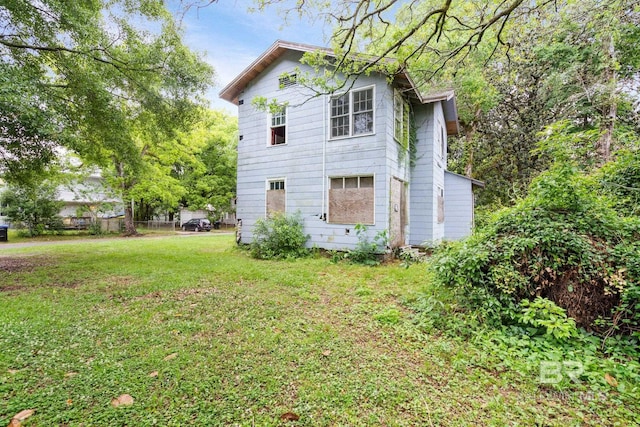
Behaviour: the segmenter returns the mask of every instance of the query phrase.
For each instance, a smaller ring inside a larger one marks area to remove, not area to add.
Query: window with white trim
[[[333,177],[330,179],[329,200],[329,213],[328,222],[340,224],[374,224],[374,207],[375,197],[373,176],[345,176],[343,177]]]
[[[440,126],[440,130],[439,153],[441,159],[444,159],[446,154],[446,139],[445,126],[440,123],[439,126]]]
[[[331,138],[336,138],[360,135],[372,134],[374,129],[374,96],[373,87],[354,90],[331,99],[330,114],[330,132]]]
[[[266,199],[266,211],[267,217],[276,212],[286,212],[286,202],[285,179],[276,179],[274,180],[270,180],[267,182]]]
[[[271,113],[270,118],[270,130],[269,145],[281,145],[286,143],[286,131],[287,109],[283,106],[280,110],[275,112]]]
[[[397,90],[394,94],[394,138],[404,146],[408,147],[410,120],[410,112],[409,105],[399,92]]]

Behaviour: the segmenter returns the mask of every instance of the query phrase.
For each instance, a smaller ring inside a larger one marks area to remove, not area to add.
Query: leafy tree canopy
[[[0,19],[4,24],[0,30],[0,66],[4,69],[1,92],[10,94],[0,105],[0,119],[5,125],[0,128],[0,149],[3,155],[3,168],[8,180],[21,180],[21,167],[31,160],[43,166],[51,159],[54,145],[63,145],[77,152],[84,160],[101,165],[121,192],[124,199],[129,201],[137,181],[152,167],[144,163],[147,158],[162,158],[167,152],[160,153],[159,146],[174,138],[178,130],[187,128],[199,119],[199,104],[205,103],[200,96],[211,82],[213,70],[182,43],[180,27],[160,0],[126,0],[75,2],[63,0],[45,0],[34,2],[7,0],[0,8]],[[127,221],[130,234],[135,232],[132,221]]]
[[[198,126],[189,134],[183,137],[199,142],[203,149],[196,156],[197,162],[188,164],[177,165],[176,169],[180,174],[185,190],[183,201],[186,206],[193,209],[204,209],[210,206],[217,212],[229,212],[231,200],[235,194],[236,183],[237,143],[237,119],[218,111],[209,111]]]

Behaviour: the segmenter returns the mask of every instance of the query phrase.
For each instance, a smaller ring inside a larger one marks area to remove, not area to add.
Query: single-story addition
[[[422,95],[407,72],[400,72],[391,79],[381,74],[363,75],[346,85],[344,91],[316,97],[297,77],[298,73],[313,73],[313,68],[300,63],[303,53],[320,51],[332,55],[326,48],[282,41],[277,41],[220,92],[220,97],[237,105],[239,125],[237,192],[237,217],[242,226],[241,243],[251,243],[255,221],[276,211],[302,214],[306,233],[310,236],[307,245],[330,249],[353,249],[358,242],[354,225],[365,224],[370,238],[386,230],[390,247],[428,244],[447,239],[457,239],[470,234],[473,222],[473,186],[483,183],[447,171],[447,136],[458,133],[458,116],[453,91]],[[277,101],[280,110],[258,108],[252,101],[257,98]]]

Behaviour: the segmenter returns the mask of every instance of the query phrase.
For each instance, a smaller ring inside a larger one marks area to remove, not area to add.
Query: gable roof
[[[312,52],[323,52],[330,56],[335,56],[334,51],[328,48],[299,43],[277,40],[262,54],[220,91],[219,97],[237,105],[239,95],[247,85],[268,67],[289,51],[295,51],[303,53]],[[450,136],[459,132],[457,109],[453,90],[449,90],[423,95],[419,90],[408,72],[404,70],[394,76],[396,82],[414,95],[417,100],[423,104],[442,102],[446,121],[447,132]]]

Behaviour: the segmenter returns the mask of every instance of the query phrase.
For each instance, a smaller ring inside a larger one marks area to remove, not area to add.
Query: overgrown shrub
[[[36,236],[48,233],[56,233],[62,230],[63,226],[62,220],[58,214],[64,203],[56,200],[57,190],[56,184],[46,182],[20,186],[14,185],[10,186],[2,195],[2,204],[5,205],[4,211],[6,215],[15,226],[20,228],[20,235],[29,237]]]
[[[485,320],[500,323],[522,322],[521,309],[523,300],[533,301],[537,297],[545,298],[563,309],[580,326],[601,332],[612,331],[637,334],[639,330],[640,251],[637,242],[640,237],[640,220],[618,216],[606,200],[598,195],[597,180],[579,173],[568,164],[559,164],[533,181],[528,196],[512,208],[505,209],[495,215],[485,228],[467,240],[444,246],[437,251],[433,265],[437,278],[460,293],[462,301],[470,307],[478,309]]]
[[[99,219],[94,219],[90,224],[88,228],[88,231],[90,235],[100,236],[108,233],[104,230],[103,230],[101,222]]]
[[[380,256],[384,251],[388,243],[388,238],[386,229],[377,233],[372,240],[369,238],[367,226],[362,224],[356,224],[355,229],[358,240],[355,248],[346,252],[344,256],[345,259],[352,263],[372,266],[380,264]]]
[[[607,163],[599,172],[598,177],[602,184],[604,192],[612,197],[615,208],[622,214],[640,216],[640,151],[630,151],[618,153],[616,161]]]
[[[309,253],[304,244],[310,237],[304,234],[304,226],[301,213],[297,212],[296,214],[288,215],[281,213],[276,213],[267,218],[261,218],[257,220],[253,230],[253,240],[250,246],[250,251],[253,257],[261,259],[276,259],[295,258],[305,256]]]

